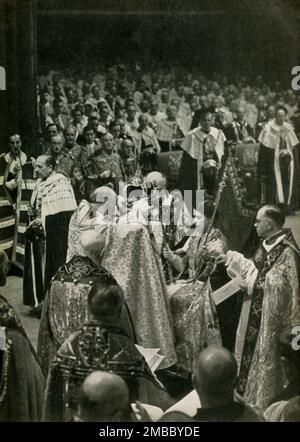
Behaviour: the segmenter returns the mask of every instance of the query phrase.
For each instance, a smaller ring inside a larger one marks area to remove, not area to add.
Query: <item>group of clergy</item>
[[[79,391],[86,376],[95,371],[113,371],[124,379],[129,391],[130,400],[158,406],[165,410],[176,400],[176,386],[182,383],[184,392],[192,390],[193,363],[205,347],[213,345],[226,347],[235,357],[238,379],[235,396],[263,410],[288,392],[298,396],[299,369],[295,371],[293,342],[296,328],[300,324],[299,265],[300,252],[291,232],[285,228],[285,214],[299,207],[297,182],[299,175],[298,141],[292,125],[287,122],[287,110],[280,105],[275,111],[274,118],[265,124],[259,136],[258,172],[265,180],[265,204],[257,212],[254,225],[260,242],[254,255],[247,259],[240,251],[229,250],[230,239],[219,228],[214,204],[205,204],[203,213],[189,212],[180,196],[168,195],[166,177],[155,171],[146,176],[150,169],[146,167],[137,174],[135,169],[120,167],[137,177],[117,195],[116,181],[119,156],[113,152],[115,138],[108,131],[100,135],[101,144],[94,140],[97,130],[88,125],[81,131],[85,143],[82,148],[74,142],[75,128],[66,127],[66,145],[58,133],[50,136],[51,149],[29,162],[21,149],[21,137],[16,134],[10,137],[10,153],[1,157],[3,173],[1,215],[1,232],[9,236],[0,241],[13,263],[24,265],[24,303],[42,309],[37,352],[38,361],[29,342],[30,385],[36,385],[32,391],[43,405],[33,412],[27,411],[20,419],[16,416],[7,383],[0,386],[0,417],[3,409],[3,420],[39,420],[43,417],[47,420],[73,420],[78,409]],[[226,138],[232,141],[231,132],[216,126],[215,114],[208,108],[197,111],[197,125],[191,131],[176,135],[171,144],[167,136],[168,124],[164,120],[156,134],[148,133],[148,139],[158,136],[162,150],[183,149],[183,161],[190,162],[194,189],[205,188],[213,199],[216,195],[216,184],[226,172],[228,153]],[[8,330],[6,347],[2,349],[1,372],[8,371],[19,341],[28,339],[15,314],[13,324],[7,320],[11,308],[4,299],[0,326]],[[159,348],[159,364],[154,370],[149,358],[149,351]],[[176,121],[177,106],[171,105],[165,108],[170,121]],[[154,208],[150,191],[160,190],[159,198]],[[33,165],[38,178],[35,183],[28,170]],[[10,338],[11,329],[17,330],[18,339]],[[31,204],[24,208],[24,191]],[[151,169],[158,164],[146,157]],[[47,388],[44,393],[43,378],[47,380]],[[23,217],[29,207],[29,220]],[[56,127],[53,121],[46,128]],[[131,136],[122,141],[131,143]],[[150,145],[155,154],[159,149]]]

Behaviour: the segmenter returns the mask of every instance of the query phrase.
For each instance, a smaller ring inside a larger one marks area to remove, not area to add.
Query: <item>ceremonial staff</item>
[[[33,243],[34,242],[30,241],[30,256],[31,260],[32,276],[32,284],[33,292],[35,307],[37,307],[39,303],[38,301],[36,289],[36,284],[35,263],[35,259],[33,247]],[[27,193],[29,189],[28,189],[27,185],[26,178],[23,179],[21,157],[19,152],[18,156],[20,164],[21,170],[21,183],[20,181],[21,189],[22,192],[22,182],[24,182],[24,186]],[[33,220],[32,218],[33,214],[33,208],[30,201],[28,203],[28,217],[29,225]]]
[[[224,163],[223,170],[219,182],[216,197],[214,202],[214,206],[213,213],[211,217],[206,231],[203,238],[200,238],[198,242],[197,249],[198,250],[200,245],[205,246],[207,242],[212,229],[218,208],[224,188],[226,187],[227,181],[227,172],[228,168],[232,161],[232,150],[235,145],[234,143],[227,146],[227,155],[226,159]],[[207,267],[202,273],[201,270],[205,261],[203,255],[201,253],[198,265],[197,264],[198,269],[195,274],[193,282],[194,283],[199,279],[207,278],[215,269],[215,262],[211,263],[211,265],[207,265]]]

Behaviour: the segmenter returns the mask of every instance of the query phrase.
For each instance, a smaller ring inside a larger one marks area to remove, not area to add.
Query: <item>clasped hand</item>
[[[200,254],[200,255],[204,261],[208,261],[210,258],[210,254],[206,246],[200,246],[199,250]]]
[[[218,264],[225,264],[227,260],[227,258],[226,254],[221,254],[223,253],[219,254],[217,257],[217,260],[216,260]]]

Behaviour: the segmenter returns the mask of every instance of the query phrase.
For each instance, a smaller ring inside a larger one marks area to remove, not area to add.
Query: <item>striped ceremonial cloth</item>
[[[5,250],[10,260],[20,268],[23,269],[24,264],[25,246],[25,234],[28,223],[28,208],[31,194],[35,184],[33,177],[33,168],[30,162],[25,163],[22,168],[22,177],[21,186],[14,191],[11,192],[4,187],[4,181],[7,174],[8,163],[5,155],[1,155],[0,158],[0,250]]]

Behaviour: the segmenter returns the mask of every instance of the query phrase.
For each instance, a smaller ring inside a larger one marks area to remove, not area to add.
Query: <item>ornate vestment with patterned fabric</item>
[[[59,269],[52,281],[43,308],[43,312],[39,331],[38,348],[38,356],[45,376],[47,376],[49,367],[58,349],[69,336],[80,327],[87,318],[87,300],[89,291],[92,285],[107,278],[112,278],[111,274],[102,267],[97,266],[90,258],[76,255]],[[134,333],[126,304],[124,304],[122,311],[120,322],[120,327],[124,329],[129,336],[134,340]]]
[[[248,401],[264,409],[271,403],[272,399],[282,393],[286,382],[286,371],[288,362],[282,360],[279,346],[281,338],[287,339],[294,327],[300,324],[299,266],[300,252],[290,231],[284,230],[272,246],[268,246],[266,241],[259,247],[252,261],[245,259],[242,255],[232,252],[228,266],[228,274],[234,268],[234,273],[239,274],[243,277],[247,291],[244,295],[244,299],[237,336],[235,354],[240,367],[239,374],[239,382],[237,391]]]
[[[174,327],[175,341],[175,347],[178,361],[177,364],[180,368],[190,372],[192,371],[193,355],[197,354],[207,345],[214,343],[221,344],[221,339],[216,310],[211,297],[211,285],[209,279],[204,282],[200,281],[186,280],[181,279],[168,286],[168,290]],[[193,278],[199,266],[200,255],[199,250],[199,236],[190,237],[186,255],[183,259],[184,266],[187,266],[189,277]],[[209,235],[207,245],[209,252],[223,253],[227,251],[227,246],[226,239],[218,229],[213,229]]]
[[[160,348],[160,352],[165,358],[161,365],[162,368],[173,365],[177,359],[174,348],[172,327],[170,322],[171,318],[167,296],[167,288],[160,258],[153,249],[148,229],[143,224],[134,223],[98,225],[94,218],[81,223],[76,213],[70,222],[68,258],[81,253],[80,237],[82,232],[91,229],[97,229],[108,230],[103,234],[107,235],[104,253],[100,264],[114,276],[124,292],[125,299],[129,307],[135,328],[137,344],[145,347]]]
[[[134,322],[137,339],[137,343],[145,347],[160,348],[160,353],[165,357],[160,367],[165,368],[174,364],[176,360],[170,310],[167,294],[167,288],[160,258],[153,247],[147,227],[140,224],[126,224],[124,225],[114,225],[110,226],[103,258],[103,266],[113,274],[122,288]]]
[[[96,370],[109,371],[123,377],[129,388],[131,402],[139,398],[139,389],[141,380],[149,381],[155,384],[158,390],[162,389],[151,372],[144,358],[136,348],[133,341],[129,339],[122,329],[94,321],[88,321],[77,331],[68,338],[59,350],[51,368],[47,384],[45,411],[45,420],[60,421],[71,419],[77,407],[78,395],[79,388],[87,375]]]

